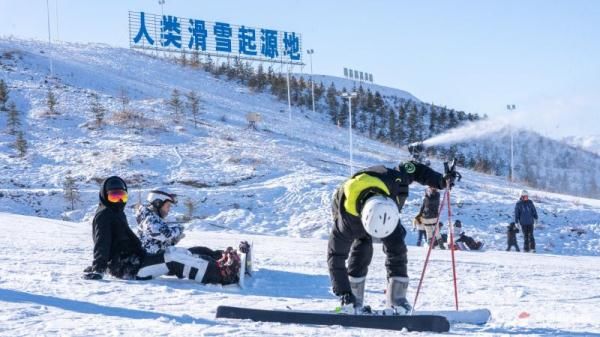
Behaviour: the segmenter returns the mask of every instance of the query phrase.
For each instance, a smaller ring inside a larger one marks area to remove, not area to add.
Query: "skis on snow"
[[[450,323],[445,317],[436,315],[396,315],[391,316],[375,315],[354,315],[319,312],[310,312],[287,310],[269,310],[245,308],[226,306],[219,306],[217,309],[216,318],[247,319],[263,322],[273,322],[295,324],[336,325],[352,327],[394,330],[420,331],[439,332],[448,332],[450,327]]]

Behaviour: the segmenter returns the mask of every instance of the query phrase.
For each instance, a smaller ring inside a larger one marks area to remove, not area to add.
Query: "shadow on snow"
[[[215,325],[214,321],[189,316],[185,315],[181,316],[176,316],[164,313],[117,307],[113,307],[75,300],[61,298],[52,296],[33,294],[19,291],[0,288],[0,299],[5,302],[22,303],[35,303],[41,305],[54,307],[65,310],[86,314],[101,314],[107,316],[111,316],[134,319],[156,319],[163,318],[185,324],[188,323],[193,323],[211,325]]]

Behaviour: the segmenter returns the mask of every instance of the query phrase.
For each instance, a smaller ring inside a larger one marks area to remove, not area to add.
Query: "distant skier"
[[[460,220],[456,220],[454,224],[454,239],[456,243],[460,246],[466,246],[470,250],[479,250],[483,248],[484,243],[480,241],[476,240],[472,237],[467,235],[463,230],[462,226],[462,222]]]
[[[519,229],[516,227],[515,222],[511,222],[507,228],[507,247],[506,251],[510,251],[513,246],[514,246],[516,251],[519,252],[520,250],[518,245],[517,238],[516,234],[519,233]]]
[[[413,230],[417,230],[418,232],[417,246],[421,246],[423,243],[427,238],[425,228],[423,224],[422,223],[421,218],[420,216],[416,216],[413,220]]]
[[[536,209],[532,201],[528,199],[528,193],[526,190],[522,190],[520,200],[516,204],[514,213],[516,226],[521,228],[524,238],[524,243],[523,250],[526,252],[535,252],[534,226],[537,226],[538,216]]]
[[[432,238],[435,232],[436,226],[436,222],[438,219],[438,215],[440,204],[440,194],[437,188],[429,186],[426,190],[420,210],[417,216],[421,218],[427,235],[427,242],[432,245]],[[436,242],[433,243],[434,247],[438,245],[441,249],[445,249],[445,248],[441,234],[439,229],[436,236]]]
[[[368,311],[368,307],[363,307],[366,276],[373,254],[372,237],[381,239],[386,257],[386,264],[388,282],[386,293],[388,307],[398,314],[403,314],[411,310],[406,294],[409,280],[407,272],[407,251],[405,240],[406,231],[400,223],[400,212],[408,196],[409,185],[414,181],[441,189],[451,186],[459,175],[453,167],[448,169],[444,176],[424,165],[410,160],[393,169],[380,166],[370,167],[358,172],[340,186],[337,190],[332,204],[333,226],[329,239],[327,256],[330,276],[334,293],[340,297],[343,310],[357,312]]]
[[[128,192],[126,182],[117,176],[108,177],[103,183],[99,195],[100,202],[92,224],[92,231],[94,244],[93,251],[93,264],[84,270],[83,278],[94,280],[102,279],[106,271],[117,278],[126,279],[146,280],[170,273],[176,274],[183,270],[186,278],[203,283],[216,283],[227,284],[237,282],[235,278],[239,269],[239,262],[235,265],[237,254],[233,249],[229,248],[225,251],[223,260],[220,264],[193,256],[186,250],[170,250],[153,254],[149,254],[144,251],[140,241],[129,227],[124,211],[125,206],[128,200]]]

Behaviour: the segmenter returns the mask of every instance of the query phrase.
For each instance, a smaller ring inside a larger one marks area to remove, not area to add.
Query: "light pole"
[[[163,7],[165,3],[165,0],[158,0],[158,4],[161,5],[161,19],[162,21],[162,16],[164,16],[164,9]]]
[[[351,108],[352,104],[351,103],[353,98],[357,97],[357,93],[356,92],[352,92],[348,93],[347,92],[343,92],[341,96],[344,98],[348,98],[349,106],[349,141],[350,163],[350,176],[352,176],[353,172],[353,148],[352,129],[352,117]]]
[[[311,78],[310,76],[311,81],[311,85],[312,103],[312,107],[313,113],[315,112],[315,108],[314,89],[313,71],[312,66],[312,55],[314,54],[314,50],[313,49],[309,49],[308,48],[307,53],[309,56],[310,60],[310,64]]]
[[[514,183],[514,145],[513,128],[511,124],[510,127],[510,135],[511,139],[510,152],[511,159],[510,166],[510,181]],[[513,104],[508,104],[507,107],[507,111],[508,109],[509,113],[515,110],[516,106]]]
[[[53,67],[52,52],[52,48],[51,43],[52,45],[51,39],[50,20],[50,15],[49,2],[50,1],[46,0],[47,6],[47,18],[48,32],[49,50],[48,50],[50,69],[50,76],[52,79],[53,75]]]

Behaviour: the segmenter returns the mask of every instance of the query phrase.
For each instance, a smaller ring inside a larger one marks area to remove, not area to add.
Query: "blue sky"
[[[600,134],[600,1],[587,0],[521,1],[512,0],[456,1],[261,1],[198,1],[166,0],[164,14],[297,32],[302,34],[304,48],[314,48],[313,67],[315,73],[342,76],[344,65],[372,73],[376,83],[409,91],[422,100],[469,112],[499,116],[507,116],[506,103],[517,104],[514,122],[552,136]],[[49,0],[51,12],[51,27],[53,36],[70,42],[100,42],[128,47],[128,10],[161,13],[159,1],[116,1]],[[47,40],[46,0],[0,0],[0,34]],[[58,4],[58,31],[55,21]]]

